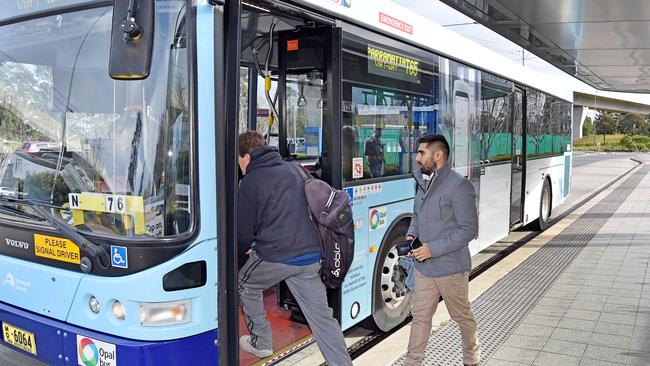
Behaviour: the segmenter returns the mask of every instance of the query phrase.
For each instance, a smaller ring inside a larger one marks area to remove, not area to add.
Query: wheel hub
[[[403,301],[405,295],[409,292],[405,285],[406,275],[405,271],[399,264],[399,257],[397,253],[396,246],[393,246],[385,258],[382,266],[381,279],[381,295],[384,305],[390,309],[394,309],[399,307]]]

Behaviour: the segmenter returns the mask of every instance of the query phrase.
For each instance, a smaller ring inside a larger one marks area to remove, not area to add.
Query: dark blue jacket
[[[289,163],[282,160],[281,156],[272,148],[265,146],[251,152],[251,160],[240,186],[238,196],[238,240],[240,252],[246,252],[252,242],[256,242],[255,250],[262,260],[270,262],[278,262],[301,255],[321,251],[321,244],[315,224],[311,221],[304,193],[304,182]]]

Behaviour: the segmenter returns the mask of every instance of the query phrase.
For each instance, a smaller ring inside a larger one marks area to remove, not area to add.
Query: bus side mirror
[[[111,78],[118,80],[140,80],[149,77],[152,54],[155,17],[155,0],[114,0],[109,66],[109,74]]]

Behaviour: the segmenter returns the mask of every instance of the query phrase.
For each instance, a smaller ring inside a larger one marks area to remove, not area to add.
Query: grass
[[[650,152],[650,136],[630,135],[617,134],[613,135],[605,135],[605,139],[601,133],[600,135],[590,135],[573,141],[574,150],[583,151],[604,151],[635,152]]]

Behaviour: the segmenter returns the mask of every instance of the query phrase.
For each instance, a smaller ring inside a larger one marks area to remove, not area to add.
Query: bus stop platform
[[[477,320],[482,351],[481,365],[497,366],[514,365],[650,365],[650,156],[645,155],[637,167],[537,237],[491,268],[469,284],[472,308]],[[434,317],[434,328],[428,344],[424,365],[462,365],[462,359],[459,328],[449,317],[443,305]],[[386,352],[374,349],[355,361],[355,365],[370,365],[374,354],[383,356],[383,361],[374,364],[386,364]],[[405,352],[409,326],[390,337],[401,343],[401,352]],[[403,365],[404,354],[388,364]]]

